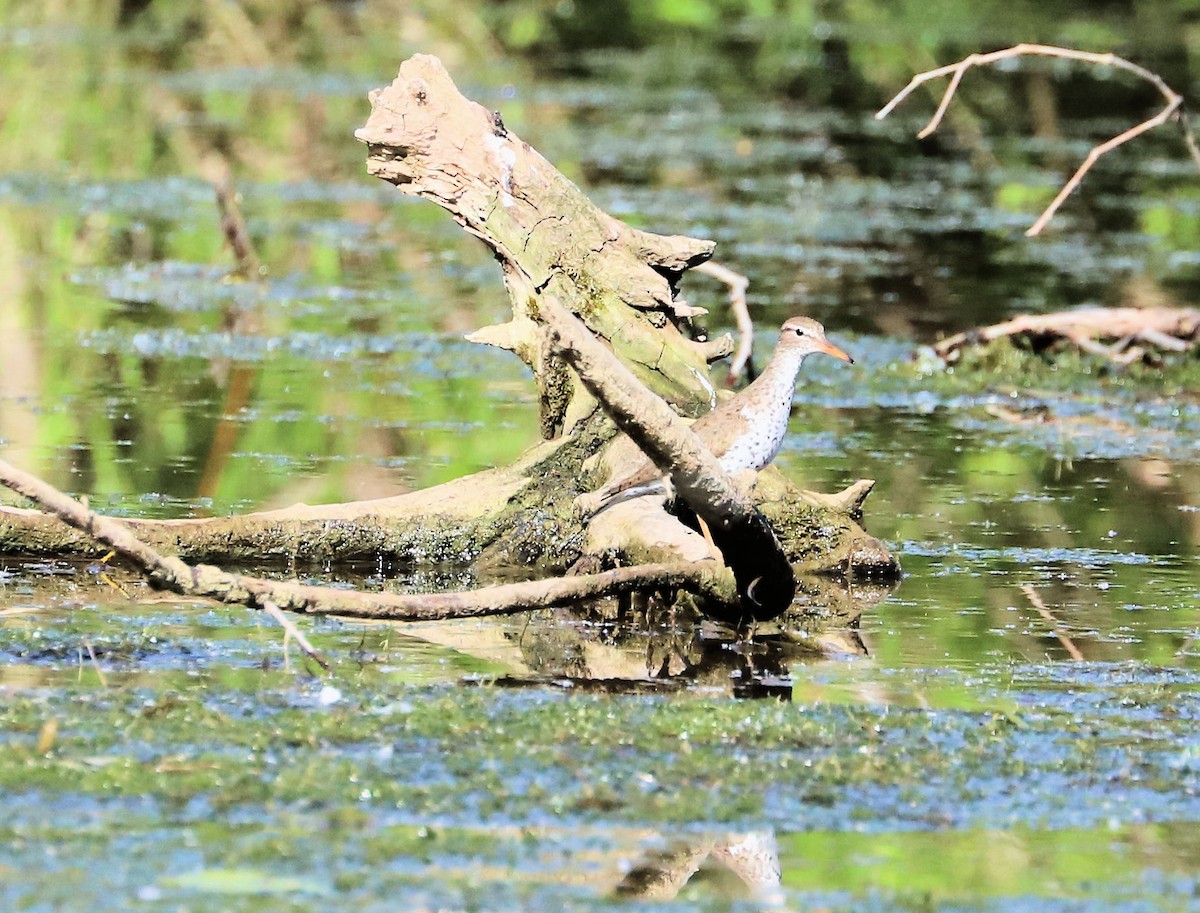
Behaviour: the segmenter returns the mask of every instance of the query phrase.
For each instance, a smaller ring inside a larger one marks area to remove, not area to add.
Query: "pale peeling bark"
[[[680,274],[712,256],[714,242],[683,237],[656,235],[631,228],[598,209],[580,190],[531,147],[505,128],[499,115],[463,97],[436,58],[418,54],[404,63],[392,85],[371,93],[372,114],[355,136],[369,146],[368,171],[406,193],[427,199],[446,209],[465,230],[478,237],[496,253],[512,300],[512,319],[507,324],[479,329],[471,339],[511,350],[535,370],[542,396],[544,430],[551,433],[560,430],[573,394],[569,373],[547,370],[543,341],[537,327],[539,294],[552,289],[598,335],[609,341],[644,383],[672,403],[695,415],[707,409],[710,396],[697,382],[710,361],[727,353],[731,342],[695,343],[678,332],[675,293]]]

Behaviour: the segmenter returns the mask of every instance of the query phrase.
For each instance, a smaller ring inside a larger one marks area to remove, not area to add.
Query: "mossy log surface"
[[[171,520],[126,520],[137,536],[156,549],[191,561],[311,565],[370,560],[409,566],[430,563],[472,564],[483,573],[518,567],[549,574],[573,568],[684,559],[721,560],[710,544],[649,498],[635,499],[584,521],[573,502],[617,473],[637,454],[549,346],[538,309],[543,295],[550,292],[618,354],[648,386],[687,416],[711,409],[716,395],[706,377],[709,362],[729,352],[730,341],[695,342],[684,331],[693,312],[678,295],[679,280],[714,251],[711,241],[655,235],[631,228],[601,211],[544,158],[504,127],[499,115],[463,98],[437,59],[418,55],[405,62],[392,86],[371,93],[373,114],[356,136],[369,145],[368,170],[401,190],[437,203],[496,253],[511,300],[513,318],[503,325],[483,328],[469,338],[513,351],[531,367],[540,396],[542,440],[513,464],[389,499],[320,506],[304,505],[232,517]],[[770,467],[759,476],[752,495],[799,573],[845,572],[893,577],[899,570],[891,553],[860,526],[861,502],[869,483],[833,497],[803,492]],[[0,552],[45,555],[94,554],[100,550],[87,537],[36,511],[0,507]]]
[[[710,558],[703,538],[666,513],[652,497],[618,506],[585,524],[573,509],[573,500],[590,487],[585,463],[612,438],[612,428],[598,413],[568,437],[534,446],[516,463],[394,498],[316,506],[299,504],[285,509],[225,517],[172,520],[123,519],[147,545],[194,562],[274,563],[301,566],[380,561],[405,567],[427,564],[474,565],[482,574],[532,566],[544,573],[563,572],[589,554],[604,564],[644,563],[658,556]],[[847,513],[815,503],[772,468],[760,473],[754,499],[773,524],[798,573],[841,572],[854,565],[862,571],[888,573],[893,559],[884,550],[871,559],[871,549],[882,548]],[[54,557],[99,556],[106,549],[52,517],[34,510],[0,507],[0,553]]]

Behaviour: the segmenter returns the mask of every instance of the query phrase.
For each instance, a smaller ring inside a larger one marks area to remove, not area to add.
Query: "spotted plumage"
[[[786,432],[796,378],[806,356],[822,352],[853,364],[850,356],[827,340],[821,323],[806,317],[792,317],[783,324],[775,352],[762,373],[742,391],[696,421],[691,428],[717,458],[725,471],[732,474],[748,470],[759,470],[770,463],[779,451]],[[647,459],[630,474],[595,493],[596,512],[621,501],[649,494],[661,494],[665,489],[662,473]]]

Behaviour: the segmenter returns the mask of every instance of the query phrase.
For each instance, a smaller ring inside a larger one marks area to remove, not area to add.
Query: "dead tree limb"
[[[1004,338],[1029,340],[1035,347],[1041,349],[1056,341],[1066,341],[1085,351],[1101,355],[1120,364],[1143,356],[1144,352],[1131,346],[1137,341],[1167,351],[1184,351],[1200,343],[1200,309],[1164,307],[1124,307],[1118,308],[1086,307],[1047,315],[1022,315],[1004,322],[956,334],[940,341],[932,348],[946,364],[957,361],[965,349]],[[1113,342],[1112,346],[1102,345],[1104,341]]]
[[[711,260],[700,264],[694,268],[695,272],[707,275],[723,283],[728,287],[730,308],[738,329],[738,336],[736,346],[731,358],[725,384],[730,387],[745,370],[752,380],[754,373],[752,358],[754,326],[748,311],[746,294],[749,283],[748,277]]]
[[[1157,74],[1114,54],[1088,52],[1054,46],[1022,43],[999,51],[970,55],[959,62],[914,75],[905,87],[875,115],[877,119],[883,119],[918,87],[928,81],[946,76],[951,77],[936,111],[928,123],[918,134],[919,139],[927,137],[939,126],[964,75],[968,69],[1022,56],[1041,56],[1080,61],[1125,70],[1152,84],[1165,99],[1165,105],[1159,113],[1092,149],[1055,198],[1025,234],[1030,237],[1038,235],[1100,157],[1113,149],[1170,120],[1180,125],[1189,153],[1200,170],[1200,147],[1182,108],[1183,98],[1166,84]]]
[[[268,602],[281,609],[312,615],[337,615],[395,621],[424,621],[506,614],[553,607],[645,589],[684,589],[713,600],[728,602],[733,596],[729,572],[712,563],[679,563],[626,567],[597,574],[513,583],[464,592],[441,594],[395,594],[336,589],[229,573],[209,565],[190,565],[177,558],[164,556],[141,541],[119,521],[95,513],[43,481],[0,460],[0,483],[40,505],[48,513],[115,551],[139,569],[153,585],[181,594],[262,609]]]
[[[597,485],[619,447],[637,448],[617,431],[547,337],[541,314],[543,299],[553,296],[588,326],[646,386],[688,417],[713,408],[717,395],[706,376],[709,362],[732,351],[731,339],[693,342],[679,328],[692,312],[677,295],[684,273],[707,259],[714,248],[710,241],[639,231],[602,212],[544,158],[505,127],[499,115],[465,99],[436,58],[420,55],[405,61],[392,85],[372,93],[371,118],[356,134],[368,147],[368,170],[406,193],[435,203],[496,255],[511,302],[511,320],[470,334],[472,340],[513,351],[531,367],[537,389],[543,439],[511,464],[403,496],[342,504],[293,507],[228,517],[122,521],[125,527],[156,552],[195,562],[283,563],[288,566],[373,560],[399,569],[434,562],[473,566],[479,573],[537,564],[549,573],[577,566],[651,565],[675,569],[653,579],[686,581],[725,607],[739,605],[732,574],[712,561],[686,572],[687,561],[717,557],[697,534],[652,503],[587,523],[571,509],[575,499]],[[798,573],[840,573],[849,569],[893,578],[899,572],[895,558],[850,515],[857,501],[809,496],[771,467],[760,474],[752,495]],[[94,540],[38,511],[0,506],[0,552],[62,556],[95,553]],[[597,592],[567,581],[553,598],[568,601]],[[634,575],[624,570],[602,586],[635,588]],[[450,593],[431,617],[445,617],[462,607]],[[548,598],[541,589],[505,596],[507,606],[518,598]],[[293,604],[283,597],[274,600],[285,609]],[[492,602],[477,611],[498,611]]]
[[[236,265],[234,275],[244,281],[260,279],[264,276],[263,264],[256,250],[241,208],[241,199],[234,181],[232,170],[227,159],[219,153],[213,152],[204,160],[202,167],[208,180],[213,186],[220,217],[221,230],[234,258]]]
[[[568,375],[543,364],[544,355],[535,326],[537,298],[543,291],[555,291],[571,311],[582,316],[591,331],[617,346],[636,375],[658,394],[686,411],[705,408],[706,402],[697,398],[696,374],[728,351],[728,340],[719,345],[694,343],[673,328],[682,315],[676,312],[677,285],[684,271],[710,258],[715,246],[711,241],[653,234],[629,227],[600,210],[542,156],[505,127],[500,115],[464,98],[436,58],[418,54],[402,64],[398,78],[389,86],[371,93],[372,114],[355,136],[368,145],[368,172],[406,192],[445,208],[464,229],[482,240],[496,255],[514,306],[511,321],[474,332],[469,338],[513,351],[535,370],[540,384],[543,434],[551,438],[562,431],[573,392]]]

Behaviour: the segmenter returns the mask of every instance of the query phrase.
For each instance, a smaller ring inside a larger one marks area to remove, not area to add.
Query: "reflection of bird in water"
[[[772,907],[778,907],[784,899],[781,884],[781,867],[774,830],[764,830],[729,835],[713,847],[712,856],[722,862],[742,880],[750,890],[752,896],[758,903]]]
[[[696,421],[691,427],[727,473],[734,474],[748,470],[760,470],[772,461],[778,452],[786,433],[797,375],[805,358],[812,353],[824,353],[853,364],[853,359],[844,351],[827,340],[821,323],[806,317],[792,317],[783,324],[775,352],[760,376],[739,393]],[[588,496],[581,502],[590,516],[621,501],[645,495],[666,493],[662,471],[647,459],[630,474]]]
[[[868,651],[857,630],[860,616],[887,598],[897,585],[895,581],[845,581],[826,576],[800,576],[796,605],[775,622],[760,624],[752,637],[702,617],[699,613],[655,597],[630,605],[614,600],[590,601],[559,610],[552,618],[528,622],[505,636],[506,651],[477,654],[514,671],[496,681],[501,685],[552,684],[587,693],[653,693],[697,689],[741,699],[767,698],[791,700],[796,669],[834,657],[865,656]]]

